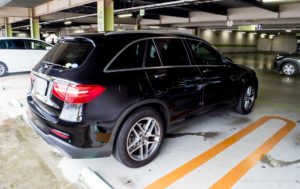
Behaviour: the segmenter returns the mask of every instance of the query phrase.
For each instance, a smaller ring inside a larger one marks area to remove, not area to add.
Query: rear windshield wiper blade
[[[47,61],[41,61],[47,65],[48,65],[52,67],[57,67],[67,69],[65,67],[59,64],[57,64]]]

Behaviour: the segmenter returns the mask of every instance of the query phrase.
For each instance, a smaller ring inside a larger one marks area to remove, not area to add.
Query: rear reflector
[[[51,129],[50,131],[57,136],[59,136],[59,137],[64,139],[68,139],[71,137],[67,134],[62,132],[55,129]]]
[[[105,87],[99,85],[95,85],[75,84],[69,84],[57,82],[54,82],[52,92],[52,94],[61,100],[68,103],[75,104],[82,104],[87,103],[93,100],[105,91]]]

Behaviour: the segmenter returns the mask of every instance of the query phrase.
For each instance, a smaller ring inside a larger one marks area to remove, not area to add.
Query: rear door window
[[[42,61],[60,65],[66,68],[75,68],[81,65],[88,56],[93,48],[93,45],[89,42],[79,41],[81,42],[66,41],[62,41],[55,45],[43,59]]]
[[[25,40],[19,39],[16,39],[12,40],[6,40],[7,45],[7,49],[26,49],[25,46]]]
[[[49,46],[49,45],[45,43],[40,41],[30,40],[26,40],[27,49],[36,50],[46,50],[46,47]]]
[[[109,67],[108,69],[111,70],[130,69],[135,68],[141,68],[143,65],[144,56],[145,52],[145,47],[146,43],[143,39],[143,41],[135,42],[137,43],[132,44],[123,51],[117,57],[112,63]]]
[[[185,48],[183,43],[181,39],[175,38],[163,38],[161,39],[154,39],[157,49],[162,61],[162,64],[165,66],[173,66],[190,65],[190,62]]]
[[[162,66],[161,63],[157,50],[152,40],[148,40],[147,44],[146,61],[145,66],[148,67],[158,67]]]

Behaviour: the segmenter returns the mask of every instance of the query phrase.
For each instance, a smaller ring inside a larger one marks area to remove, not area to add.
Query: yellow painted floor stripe
[[[297,125],[294,122],[288,121],[286,125],[271,137],[262,145],[258,148],[252,153],[231,170],[224,176],[211,187],[211,189],[225,189],[230,188],[245,174],[266,154],[278,143]]]
[[[272,116],[266,116],[261,118],[235,134],[216,145],[205,152],[186,163],[181,166],[173,171],[164,176],[153,183],[144,188],[147,189],[160,189],[165,188],[172,184],[178,180],[194,170],[200,166],[232,145],[246,136],[253,131],[261,126],[268,121],[272,119],[279,119],[288,122],[292,122],[290,121],[280,117]]]

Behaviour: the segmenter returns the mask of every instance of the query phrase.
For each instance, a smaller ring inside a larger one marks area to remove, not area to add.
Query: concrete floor
[[[180,127],[167,137],[158,157],[151,163],[143,168],[135,169],[130,169],[117,162],[113,157],[93,159],[77,160],[60,157],[49,149],[26,125],[20,116],[24,108],[13,99],[17,99],[20,103],[24,103],[29,77],[28,73],[8,76],[0,79],[0,187],[9,188],[52,188],[83,188],[78,180],[81,170],[85,167],[90,167],[98,174],[115,188],[158,188],[164,186],[171,188],[218,188],[218,183],[224,188],[231,181],[232,188],[242,188],[281,189],[300,188],[300,86],[300,75],[293,78],[283,77],[271,69],[274,54],[258,54],[246,53],[244,54],[229,54],[236,63],[245,65],[255,69],[259,79],[259,96],[252,114],[245,116],[238,115],[227,109],[219,110],[176,124]],[[297,127],[285,130],[287,135],[279,137],[277,143],[273,141],[273,145],[265,146],[260,152],[266,156],[258,156],[258,162],[255,161],[255,156],[260,153],[251,154],[269,139],[275,141],[278,130],[285,129],[285,121],[273,119],[263,124],[233,144],[215,154],[207,161],[201,164],[199,158],[208,157],[204,152],[215,149],[214,146],[246,128],[252,123],[267,115],[279,116],[294,121]],[[173,171],[179,167],[187,164],[192,166],[188,169],[179,168],[180,172],[185,174],[181,175]],[[247,168],[236,167],[245,157],[249,157],[243,165]],[[239,177],[227,175],[233,170],[237,170]],[[169,180],[168,174],[174,176]]]

